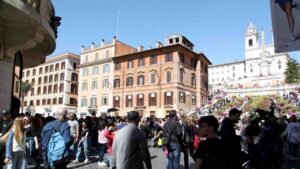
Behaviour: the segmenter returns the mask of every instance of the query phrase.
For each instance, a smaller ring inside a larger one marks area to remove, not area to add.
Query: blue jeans
[[[23,166],[22,167],[23,163],[24,153],[23,151],[19,151],[17,152],[12,152],[10,161],[7,166],[7,169],[21,169]]]
[[[104,155],[106,152],[107,148],[107,144],[98,144],[100,145],[99,150],[100,148],[99,153],[99,162],[103,162],[104,156]]]
[[[109,163],[109,169],[112,169],[112,162],[111,155],[109,155],[108,154],[107,159]]]
[[[179,169],[180,167],[180,159],[181,149],[180,144],[176,143],[170,143],[170,149],[168,150],[167,163],[167,169]]]
[[[78,145],[77,151],[76,154],[76,159],[78,160],[83,149],[85,156],[85,158],[88,159],[88,152],[89,154],[88,145],[88,139],[87,138],[85,139],[79,144]]]
[[[26,138],[25,156],[25,158],[23,160],[23,164],[22,169],[26,169],[27,165],[27,163],[29,163],[35,166],[36,167],[38,166],[38,162],[36,161],[35,160],[32,156],[34,151],[35,151],[35,142],[33,138],[32,137],[30,138]]]

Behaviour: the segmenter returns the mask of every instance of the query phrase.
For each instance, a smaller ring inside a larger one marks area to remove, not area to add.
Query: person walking
[[[73,139],[70,133],[70,127],[67,121],[66,120],[67,110],[62,108],[61,108],[57,110],[56,114],[57,120],[52,121],[46,124],[43,129],[41,139],[42,137],[42,157],[45,162],[46,167],[49,168],[53,168],[66,169],[69,161],[67,153],[68,153],[69,149],[73,142]],[[54,152],[49,153],[49,148],[53,148],[49,146],[53,144],[52,143],[50,144],[51,139],[56,139],[52,137],[57,133],[61,134],[58,136],[56,135],[57,138],[62,138],[59,136],[62,136],[63,140],[59,139],[58,142],[63,142],[65,147],[63,147],[63,154],[58,154],[60,158],[55,161],[49,161],[52,159],[51,154],[52,153],[56,153]],[[51,159],[48,158],[50,157]]]
[[[152,169],[150,154],[147,145],[146,137],[144,133],[138,128],[138,125],[140,120],[139,113],[135,111],[127,112],[128,125],[123,128],[116,133],[113,144],[112,151],[112,169],[144,169],[144,162],[147,169]]]
[[[100,166],[104,166],[107,164],[104,161],[104,156],[107,150],[107,143],[108,141],[106,137],[105,138],[105,133],[107,130],[107,124],[105,120],[101,117],[100,116],[98,123],[98,135],[99,151],[99,158],[98,165]]]
[[[83,150],[85,157],[84,163],[90,162],[89,161],[88,155],[89,151],[88,139],[89,133],[88,127],[86,123],[87,122],[82,122],[82,124],[80,125],[82,125],[81,129],[82,131],[80,135],[80,141],[78,142],[78,146],[75,160],[72,162],[77,163],[79,162],[79,158],[82,151]]]
[[[75,113],[71,113],[70,115],[69,113],[70,120],[67,121],[70,127],[70,133],[72,137],[73,141],[74,139],[73,143],[70,148],[70,159],[74,159],[76,151],[77,144],[79,140],[78,141],[79,135],[79,124],[76,118],[76,114]]]
[[[14,122],[12,127],[5,135],[1,137],[0,142],[5,143],[6,143],[6,156],[4,161],[7,165],[7,169],[21,169],[22,167],[24,157],[25,145],[25,141],[26,135],[24,131],[24,119],[21,117],[17,117]]]
[[[117,127],[113,126],[110,126],[108,130],[104,133],[105,136],[108,140],[108,147],[109,145],[108,152],[108,156],[107,156],[110,168],[112,168],[111,158],[112,154],[112,148],[115,134],[117,130]]]
[[[296,115],[292,115],[290,118],[290,122],[287,127],[287,139],[289,150],[289,156],[290,160],[299,160],[299,154],[300,136],[300,124],[297,120],[297,116]]]
[[[180,123],[176,120],[175,119],[176,114],[177,114],[175,110],[172,110],[169,114],[169,118],[167,122],[164,123],[163,128],[164,142],[167,153],[167,169],[179,169],[180,167],[180,157],[182,140],[182,128]]]

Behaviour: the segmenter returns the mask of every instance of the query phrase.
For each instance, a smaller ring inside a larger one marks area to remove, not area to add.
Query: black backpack
[[[193,145],[194,143],[194,138],[195,134],[194,129],[192,126],[184,125],[184,136],[183,140],[185,145]]]

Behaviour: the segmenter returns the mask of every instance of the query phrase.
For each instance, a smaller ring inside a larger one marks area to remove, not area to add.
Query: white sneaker
[[[88,163],[90,161],[87,159],[85,159],[84,163]]]
[[[72,162],[74,163],[78,163],[79,162],[78,159],[76,159]]]
[[[104,162],[98,162],[98,165],[101,166],[105,166],[108,165]]]

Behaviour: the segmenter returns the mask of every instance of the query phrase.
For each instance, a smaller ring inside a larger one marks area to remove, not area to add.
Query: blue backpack
[[[52,169],[53,168],[54,168],[53,162],[55,161],[64,160],[68,158],[68,153],[65,141],[61,133],[60,132],[60,128],[63,122],[61,122],[52,132],[52,134],[49,140],[47,148],[47,157],[48,163]]]

